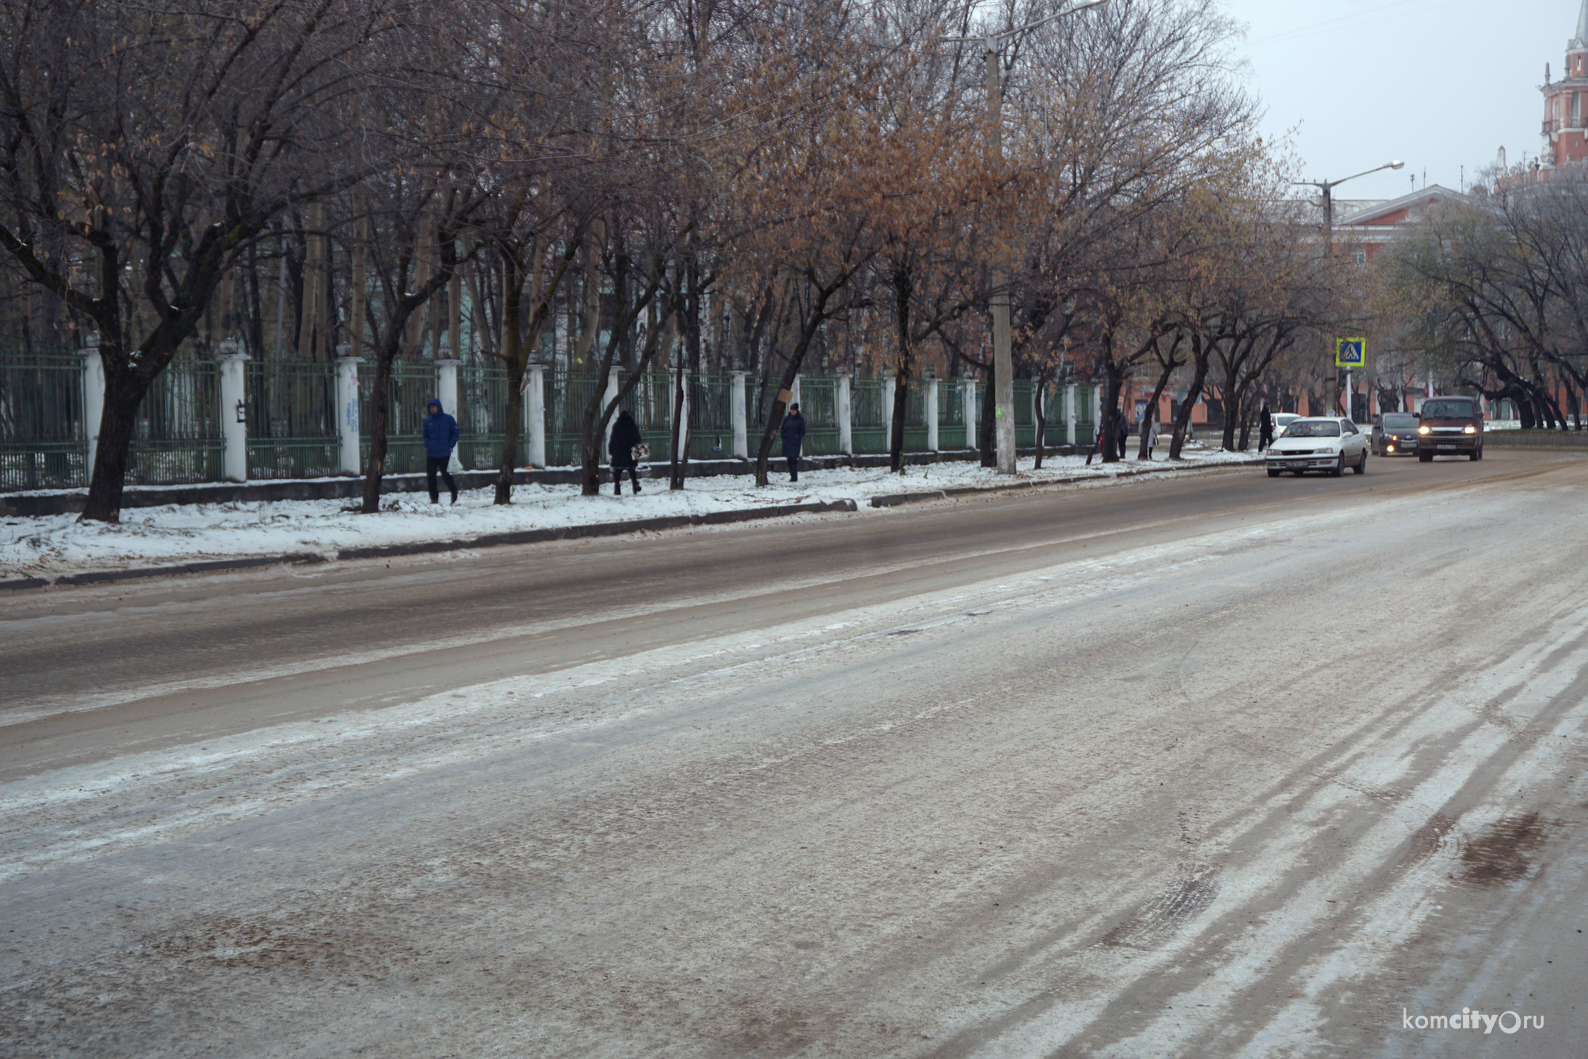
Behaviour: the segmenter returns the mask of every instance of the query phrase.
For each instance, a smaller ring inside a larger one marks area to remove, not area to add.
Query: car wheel
[[[1365,473],[1368,456],[1367,450],[1364,450],[1357,464],[1354,468],[1354,473],[1360,475]]]
[[[1328,471],[1331,477],[1342,477],[1345,467],[1345,457],[1343,451],[1339,456],[1336,465]]]
[[[1433,454],[1430,452],[1419,451],[1417,455],[1420,462],[1425,462],[1423,463],[1431,462]]]
[[[1282,473],[1281,469],[1269,468],[1271,469],[1267,469],[1267,475],[1272,478],[1277,477]]]

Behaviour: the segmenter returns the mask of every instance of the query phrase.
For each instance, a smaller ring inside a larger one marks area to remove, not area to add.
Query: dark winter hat
[[[798,402],[790,404],[790,411],[795,412],[799,412],[800,406]]]

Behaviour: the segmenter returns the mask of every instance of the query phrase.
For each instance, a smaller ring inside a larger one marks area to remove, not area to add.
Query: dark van
[[[1430,462],[1435,455],[1465,455],[1471,460],[1481,460],[1483,448],[1483,423],[1480,403],[1477,398],[1460,396],[1442,396],[1425,399],[1420,412],[1420,422],[1418,428],[1417,456],[1421,462]]]

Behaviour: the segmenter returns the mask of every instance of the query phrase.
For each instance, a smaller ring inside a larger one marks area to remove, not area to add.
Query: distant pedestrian
[[[1124,459],[1130,435],[1130,426],[1128,418],[1122,409],[1118,414],[1117,436],[1118,446],[1118,455],[1120,459]]]
[[[621,496],[622,473],[626,470],[630,476],[633,493],[638,494],[641,490],[637,474],[638,455],[635,448],[643,446],[643,437],[630,411],[622,410],[613,425],[609,442],[609,455],[613,473],[615,495]]]
[[[798,403],[792,403],[789,408],[780,428],[783,455],[787,461],[791,482],[797,482],[802,442],[806,432],[806,426]]]
[[[458,489],[448,469],[448,463],[460,436],[455,418],[443,411],[438,399],[432,399],[427,406],[427,415],[423,425],[423,438],[426,450],[426,472],[429,495],[433,504],[439,503],[438,472],[445,483],[451,495],[451,503],[455,505],[458,498]]]
[[[1159,426],[1155,417],[1149,415],[1146,422],[1146,459],[1150,461],[1153,457],[1153,452],[1159,433]]]
[[[1272,443],[1274,434],[1273,427],[1273,418],[1266,401],[1262,406],[1260,416],[1260,432],[1259,451],[1266,451]]]

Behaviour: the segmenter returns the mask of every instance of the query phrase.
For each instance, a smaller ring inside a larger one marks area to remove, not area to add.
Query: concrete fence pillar
[[[689,441],[689,427],[691,407],[691,380],[692,372],[685,368],[682,373],[683,377],[682,398],[676,445],[673,458],[681,462],[685,459]]]
[[[979,404],[977,400],[977,380],[973,377],[966,377],[961,381],[963,412],[962,418],[965,425],[965,449],[977,449],[977,426],[979,411]]]
[[[460,413],[458,394],[458,370],[461,360],[453,358],[447,346],[443,345],[439,351],[440,356],[434,361],[436,373],[436,399],[440,401],[444,412],[459,419]]]
[[[801,401],[801,375],[797,373],[794,377],[791,387],[791,395],[790,404],[799,404]]]
[[[1100,429],[1103,424],[1101,408],[1101,387],[1094,384],[1090,387],[1091,391],[1091,405],[1092,415],[1091,420],[1094,431]],[[1093,439],[1088,439],[1088,447]]]
[[[940,452],[939,437],[938,386],[939,380],[933,376],[925,380],[925,396],[924,401],[927,436],[927,450],[931,452]]]
[[[364,359],[348,355],[351,348],[347,343],[338,346],[339,355],[336,360],[336,399],[339,445],[338,469],[341,474],[357,476],[361,471],[359,392],[358,366]]]
[[[897,382],[896,377],[893,373],[884,374],[883,399],[884,452],[891,452],[891,444],[894,402]]]
[[[528,457],[529,466],[542,469],[547,466],[547,437],[545,411],[544,365],[533,363],[526,367],[524,402]]]
[[[730,375],[730,415],[732,430],[732,456],[741,459],[749,459],[746,389],[746,371],[732,371]]]
[[[838,432],[838,446],[840,454],[853,456],[854,450],[852,428],[852,396],[850,375],[844,373],[837,376],[836,401],[836,413]]]
[[[239,351],[236,339],[228,338],[220,342],[218,360],[223,447],[223,475],[226,481],[245,482],[248,478],[246,396],[245,364],[252,358]]]
[[[81,354],[83,358],[84,434],[86,445],[86,479],[91,481],[97,456],[97,449],[105,401],[106,386],[102,356],[98,349],[99,337],[97,333],[90,333],[86,339],[86,344]]]
[[[1077,388],[1076,384],[1072,383],[1065,387],[1066,442],[1072,447],[1077,445],[1077,425],[1078,419]]]
[[[615,401],[620,390],[619,369],[615,368],[609,369],[607,385],[603,399],[603,411]],[[608,419],[603,439],[602,448],[603,455],[607,452],[610,444],[611,435],[616,419],[616,409]]]

